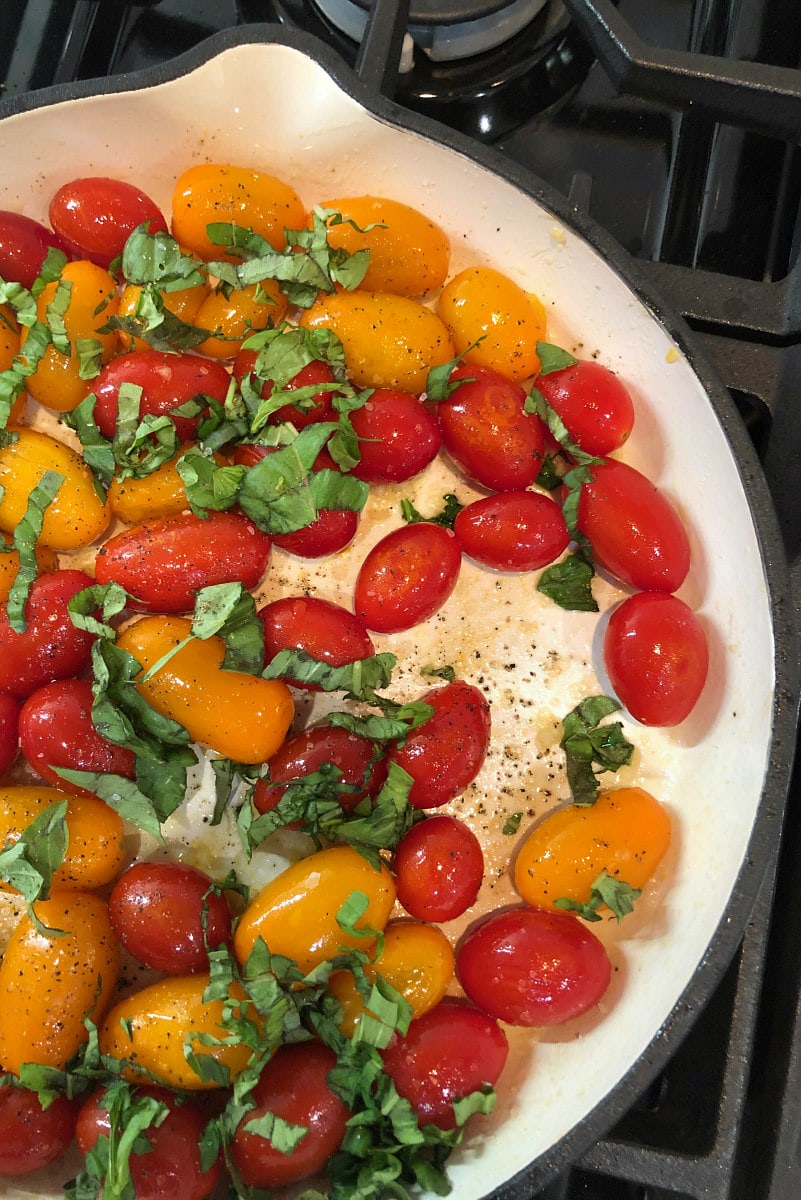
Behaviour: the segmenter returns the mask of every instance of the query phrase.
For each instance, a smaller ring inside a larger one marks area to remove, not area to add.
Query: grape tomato
[[[49,206],[49,220],[74,257],[87,258],[101,266],[108,267],[121,253],[130,234],[144,223],[148,232],[154,234],[167,229],[166,221],[156,204],[136,186],[126,181],[107,177],[82,177],[61,186],[52,197]]]
[[[390,532],[368,553],[357,573],[354,592],[354,606],[356,614],[369,630],[384,634],[404,631],[434,615],[451,595],[457,583],[461,561],[460,547],[453,532],[433,523],[421,522]]]

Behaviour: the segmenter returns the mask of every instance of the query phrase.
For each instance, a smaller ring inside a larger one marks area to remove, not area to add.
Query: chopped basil
[[[441,678],[447,682],[454,682],[457,677],[455,669],[451,665],[446,665],[441,667],[429,666],[425,666],[421,668],[421,674],[425,676],[429,676]]]
[[[523,812],[519,811],[509,815],[503,826],[502,833],[506,836],[513,836],[517,834],[522,820]]]
[[[263,676],[268,679],[285,679],[307,684],[314,684],[325,691],[343,690],[357,699],[370,698],[376,688],[383,687],[389,683],[397,660],[393,654],[384,652],[337,667],[316,659],[302,650],[284,649],[274,656],[263,672]]]
[[[71,353],[71,346],[64,321],[64,317],[69,307],[73,285],[71,281],[60,278],[57,284],[55,292],[45,311],[45,321],[50,331],[52,345],[60,354],[69,357]]]
[[[86,1156],[82,1173],[65,1187],[65,1196],[70,1200],[135,1200],[135,1191],[130,1169],[130,1156],[148,1152],[152,1148],[146,1130],[161,1125],[170,1110],[165,1103],[132,1087],[118,1078],[109,1085],[104,1095],[103,1104],[109,1119],[109,1131],[100,1135]]]
[[[33,906],[37,900],[48,898],[54,875],[63,862],[69,843],[69,834],[66,822],[67,800],[48,805],[20,834],[16,841],[6,843],[0,852],[0,879],[21,894],[26,901],[30,918],[39,931],[51,934],[55,932],[42,925]]]
[[[591,558],[584,549],[580,548],[562,561],[553,564],[543,571],[537,583],[537,590],[552,600],[565,610],[575,611],[598,612],[598,605],[592,592],[592,580],[594,576],[594,569]]]
[[[446,400],[463,384],[475,381],[467,377],[454,381],[450,380],[454,370],[461,365],[466,354],[479,345],[484,340],[482,336],[454,358],[445,363],[431,368],[428,373],[425,389],[426,398],[431,401],[438,402]]]
[[[23,633],[27,627],[25,609],[31,586],[38,576],[38,565],[36,557],[36,546],[42,529],[45,512],[56,496],[64,480],[63,476],[51,470],[46,470],[38,483],[29,494],[25,513],[14,530],[13,542],[19,556],[19,567],[7,599],[7,614],[10,626],[16,633]]]
[[[558,371],[577,364],[578,360],[563,348],[547,342],[537,342],[536,349],[541,364],[539,374],[544,375]]]
[[[206,283],[208,275],[206,264],[183,252],[176,240],[163,231],[150,235],[144,222],[127,238],[122,257],[122,272],[128,282],[140,285],[156,285],[160,290],[170,292]]]
[[[603,719],[622,707],[615,699],[604,695],[597,695],[585,699],[563,719],[563,736],[559,744],[565,751],[567,776],[575,804],[581,806],[593,804],[597,798],[599,790],[598,774],[605,771],[617,771],[620,767],[630,763],[634,747],[625,737],[620,722],[600,724]]]
[[[455,519],[464,506],[453,493],[447,493],[443,496],[444,506],[439,513],[429,517],[425,517],[418,511],[409,499],[401,499],[401,514],[404,521],[409,524],[420,523],[431,523],[453,530]]]
[[[641,894],[641,889],[634,888],[623,880],[602,873],[592,882],[589,900],[584,903],[563,896],[553,901],[554,905],[566,911],[573,912],[588,922],[596,922],[603,919],[597,910],[605,905],[619,922],[634,909],[634,903]]]

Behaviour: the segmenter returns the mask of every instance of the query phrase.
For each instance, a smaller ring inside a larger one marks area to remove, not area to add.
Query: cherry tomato
[[[300,229],[306,225],[306,209],[294,189],[279,179],[265,173],[236,165],[211,163],[192,166],[176,180],[172,205],[172,233],[179,243],[204,259],[222,259],[221,247],[211,242],[207,234],[207,225],[215,222],[230,223],[252,230],[267,240],[277,250],[283,249],[286,243],[284,229]]]
[[[544,452],[544,427],[537,415],[524,412],[525,392],[521,387],[490,368],[479,366],[459,366],[451,373],[450,382],[463,381],[448,397],[437,405],[437,415],[441,428],[444,448],[462,471],[480,485],[494,491],[521,490],[535,482],[542,464]]]
[[[352,510],[320,509],[317,518],[307,526],[291,533],[274,535],[273,542],[280,549],[303,558],[321,558],[337,553],[351,543],[358,529],[360,514]]]
[[[431,1124],[443,1130],[454,1129],[456,1122],[452,1103],[487,1085],[494,1086],[503,1070],[508,1053],[508,1044],[505,1034],[490,1014],[468,1004],[447,998],[412,1022],[405,1036],[396,1035],[383,1052],[384,1068],[393,1079],[400,1095],[408,1100],[417,1113],[420,1126]]]
[[[135,775],[135,756],[131,750],[105,740],[96,730],[91,717],[93,698],[91,681],[81,679],[63,679],[46,684],[30,695],[22,707],[19,723],[20,744],[26,760],[41,777],[57,787],[69,786],[70,790],[83,795],[89,794],[74,784],[67,785],[53,768],[61,768],[119,775],[132,779]]]
[[[141,862],[133,865],[117,880],[109,899],[109,916],[116,933],[125,949],[145,965],[172,975],[180,975],[209,970],[208,947],[215,948],[230,941],[231,913],[224,896],[213,890],[213,881],[208,875],[187,864],[172,862]]]
[[[333,1153],[339,1149],[346,1132],[346,1123],[351,1114],[344,1102],[328,1085],[328,1074],[336,1064],[336,1054],[317,1040],[281,1046],[264,1068],[252,1094],[256,1106],[243,1116],[234,1134],[231,1146],[232,1159],[245,1185],[258,1188],[278,1187],[304,1179],[322,1170]],[[307,1131],[294,1148],[284,1152],[267,1138],[249,1130],[249,1123],[264,1117],[268,1112],[291,1124],[304,1127]]]
[[[331,399],[333,389],[322,387],[311,399],[298,404],[287,403],[270,415],[267,424],[291,423],[299,430],[313,423],[336,418]],[[287,390],[295,390],[318,384],[334,384],[334,374],[329,364],[320,360],[313,360],[300,370],[286,385]],[[240,383],[250,375],[253,386],[258,386],[258,379],[252,374],[259,354],[255,351],[246,348],[239,351],[233,363],[232,373]],[[261,383],[260,394],[263,399],[269,399],[274,389],[273,381],[267,380]]]
[[[628,439],[634,423],[634,406],[630,393],[618,375],[595,360],[581,360],[569,367],[538,376],[536,386],[565,424],[572,441],[590,455],[605,456],[620,448]]]
[[[434,708],[433,715],[409,734],[402,746],[395,745],[389,757],[411,775],[414,780],[408,801],[416,808],[436,808],[456,797],[475,779],[484,761],[490,742],[490,711],[486,698],[478,688],[460,680],[430,690],[421,699]]]
[[[19,726],[20,704],[18,699],[8,694],[0,693],[0,776],[5,774],[15,762],[20,750]]]
[[[595,559],[609,573],[630,586],[645,591],[673,592],[683,583],[689,569],[690,549],[687,533],[677,512],[652,482],[634,468],[620,461],[610,459],[589,468],[593,480],[582,485],[578,508],[578,529],[590,541]]]
[[[265,656],[268,663],[281,651],[287,649],[303,650],[312,657],[333,666],[342,666],[373,655],[375,650],[372,640],[363,624],[357,617],[338,605],[318,597],[304,596],[286,596],[271,602],[260,609],[258,615],[264,624],[265,638]],[[292,686],[305,686],[296,683]]]
[[[541,1026],[560,1024],[582,1014],[596,1005],[606,990],[611,976],[611,965],[603,944],[579,919],[565,913],[533,908],[501,910],[480,921],[470,929],[457,949],[457,974],[468,997],[496,1017],[512,1025]]]
[[[96,556],[95,571],[98,583],[119,583],[131,596],[131,607],[167,613],[188,611],[193,608],[197,591],[209,585],[240,582],[249,590],[257,585],[267,571],[271,549],[271,539],[242,513],[211,511],[206,518],[187,513],[146,522],[118,534],[104,543]]]
[[[10,1083],[1,1083],[0,1088],[0,1177],[19,1176],[27,1174],[53,1162],[69,1147],[74,1135],[79,1104],[63,1095],[58,1096],[47,1108],[43,1108],[36,1093]]]
[[[694,612],[678,597],[656,592],[644,592],[628,597],[612,612],[604,637],[604,662],[615,693],[633,716],[644,724],[656,726],[674,726],[686,719],[697,703],[707,678],[709,662],[708,646],[703,627]]]
[[[53,226],[76,257],[85,258],[106,268],[121,254],[128,237],[139,226],[145,222],[150,235],[167,230],[167,224],[157,205],[135,185],[119,179],[101,177],[82,177],[61,186],[49,202],[49,218]]]
[[[561,510],[550,498],[541,493],[530,491],[507,491],[476,500],[461,510],[455,519],[454,530],[465,554],[485,566],[502,571],[527,571],[539,569],[554,561],[568,546],[570,538]]]
[[[340,793],[340,805],[346,811],[350,811],[366,796],[375,797],[386,779],[387,769],[386,760],[377,757],[379,752],[374,742],[341,727],[322,724],[305,730],[284,742],[269,763],[269,778],[262,778],[257,782],[254,795],[254,804],[260,812],[272,811],[286,790],[283,784],[301,779],[317,771],[325,763],[331,763],[342,772],[341,783],[356,787],[356,791]]]
[[[521,381],[537,373],[541,364],[535,347],[545,338],[546,323],[544,307],[538,297],[523,290],[516,282],[494,269],[484,266],[474,266],[464,270],[449,280],[438,297],[437,311],[450,331],[457,354],[463,354],[466,364],[483,366],[502,372],[515,381]]]
[[[404,836],[395,850],[393,861],[398,899],[408,913],[420,920],[438,922],[451,920],[465,912],[476,900],[483,877],[484,863],[480,843],[468,826],[456,818],[446,815],[436,815],[416,824]]]
[[[461,563],[461,551],[457,539],[451,531],[430,522],[421,522],[394,530],[379,541],[367,555],[358,572],[355,585],[354,604],[356,614],[368,629],[381,633],[394,633],[406,630],[433,616],[447,600],[455,588]]]
[[[280,324],[287,310],[288,302],[277,281],[265,278],[261,283],[230,291],[223,289],[214,290],[203,300],[194,317],[194,323],[202,329],[214,332],[197,347],[199,353],[214,359],[233,359],[252,332]]]
[[[169,1108],[164,1119],[147,1127],[143,1132],[150,1148],[132,1152],[129,1159],[129,1170],[133,1188],[132,1200],[207,1200],[220,1177],[220,1165],[216,1161],[206,1171],[202,1170],[199,1146],[206,1124],[206,1118],[199,1106],[190,1099],[178,1098],[165,1088],[143,1087],[137,1091],[136,1097],[150,1097]],[[111,1132],[110,1116],[106,1106],[106,1089],[101,1088],[92,1093],[84,1102],[78,1116],[76,1135],[79,1149],[86,1156],[92,1151],[101,1136],[109,1137]]]
[[[351,414],[352,425],[359,439],[360,462],[353,468],[352,474],[368,483],[403,482],[415,476],[434,460],[440,448],[441,436],[436,420],[421,403],[418,398],[402,391],[380,388],[375,390],[365,404]]]
[[[0,277],[9,282],[15,282],[30,290],[41,269],[49,248],[53,247],[69,255],[67,248],[60,236],[33,219],[18,213],[0,210]]]
[[[75,676],[88,664],[95,635],[76,628],[67,612],[67,602],[81,590],[92,585],[95,581],[83,572],[75,570],[60,570],[37,578],[32,585],[25,609],[27,627],[23,633],[16,633],[9,623],[6,605],[0,606],[0,690],[23,700],[49,681]]]
[[[89,387],[97,399],[94,411],[94,418],[103,436],[109,439],[114,437],[117,423],[119,388],[125,382],[142,389],[140,404],[140,416],[171,416],[181,441],[190,441],[196,434],[199,422],[208,409],[193,417],[171,415],[175,409],[199,396],[208,396],[222,405],[225,399],[230,382],[229,374],[221,364],[194,354],[178,354],[149,349],[121,355],[106,365]]]

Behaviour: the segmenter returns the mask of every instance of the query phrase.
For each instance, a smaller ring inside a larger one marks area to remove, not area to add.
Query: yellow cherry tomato
[[[198,346],[198,352],[217,359],[227,359],[235,357],[241,346],[242,341],[255,331],[279,324],[285,314],[288,303],[275,280],[267,279],[260,285],[232,291],[227,297],[223,290],[212,292],[201,305],[195,317],[195,323],[200,328],[214,331],[215,335],[207,339]]]
[[[454,973],[455,957],[449,940],[438,927],[413,921],[400,920],[391,922],[385,928],[383,953],[366,972],[371,979],[378,974],[387,980],[412,1006],[414,1018],[420,1016],[436,1005],[445,995]],[[329,990],[337,997],[343,1010],[342,1029],[350,1037],[366,1008],[350,971],[336,971],[329,980]]]
[[[300,324],[309,329],[330,328],[343,343],[348,375],[360,387],[395,388],[413,393],[424,391],[429,370],[454,358],[453,345],[447,328],[436,314],[414,299],[390,294],[355,291],[320,297],[301,317]]]
[[[153,1076],[169,1087],[196,1092],[220,1086],[220,1080],[198,1072],[188,1063],[184,1050],[185,1042],[189,1041],[193,1052],[201,1060],[212,1060],[227,1071],[232,1081],[246,1066],[250,1055],[248,1047],[239,1041],[221,1045],[205,1045],[201,1039],[204,1035],[224,1041],[232,1036],[223,1023],[224,1008],[232,1001],[232,1016],[247,1015],[248,1005],[241,1007],[235,1002],[244,999],[244,991],[234,982],[229,989],[227,1002],[220,999],[204,1001],[203,996],[209,984],[208,973],[165,978],[123,998],[111,1008],[99,1033],[100,1048],[102,1053],[126,1064],[122,1072],[124,1078],[133,1083],[150,1083]]]
[[[214,636],[205,640],[193,639],[150,679],[135,686],[153,708],[176,721],[189,731],[192,739],[237,762],[260,763],[267,761],[284,741],[294,715],[294,704],[288,687],[282,682],[222,669],[225,647],[221,638]],[[146,671],[189,635],[192,623],[188,618],[156,615],[142,618],[124,630],[116,643],[133,656]]]
[[[456,352],[464,355],[464,362],[492,368],[517,383],[536,374],[541,367],[536,348],[537,342],[545,340],[546,332],[545,310],[537,297],[524,291],[517,283],[492,268],[477,266],[462,271],[447,283],[439,297],[437,311],[450,332]]]
[[[175,455],[150,474],[141,478],[113,479],[109,488],[108,498],[112,513],[123,522],[134,525],[148,520],[177,515],[187,510],[188,504],[184,483],[177,469],[177,464],[186,453],[196,448],[192,443],[183,445]],[[222,455],[214,454],[214,460],[221,466],[226,462]]]
[[[0,552],[0,603],[6,602],[18,572],[19,566],[19,553],[15,550]],[[39,574],[45,573],[55,570],[58,565],[58,559],[54,552],[46,547],[37,545],[35,551],[38,570]],[[7,544],[11,541],[8,537],[3,536],[3,541]]]
[[[190,168],[181,175],[175,184],[172,207],[172,234],[180,244],[204,260],[223,259],[222,247],[214,245],[207,236],[206,228],[211,222],[232,223],[255,232],[279,250],[285,247],[285,228],[300,229],[306,225],[306,209],[295,190],[281,180],[263,172],[230,164],[202,164]]]
[[[164,291],[160,293],[165,309],[187,324],[194,324],[197,313],[204,300],[208,297],[210,290],[206,284],[198,284],[191,287],[170,291]],[[128,284],[123,289],[119,299],[118,316],[123,317],[136,316],[137,308],[143,289],[140,285]],[[117,330],[117,338],[124,351],[149,349],[149,344],[142,339],[134,336],[122,330]]]
[[[244,965],[258,938],[262,939],[272,953],[293,958],[306,973],[319,963],[334,956],[341,946],[369,950],[374,943],[369,939],[345,932],[336,921],[337,914],[353,892],[363,893],[368,899],[367,908],[356,924],[356,928],[384,929],[396,897],[392,875],[384,865],[379,871],[356,851],[347,846],[337,846],[317,852],[295,863],[261,890],[244,911],[235,932],[234,948],[239,961]]]
[[[560,809],[537,825],[519,851],[514,868],[515,884],[524,901],[538,907],[550,907],[557,898],[568,898],[584,904],[589,901],[592,883],[602,872],[641,889],[656,869],[668,848],[671,834],[670,820],[665,808],[649,793],[637,786],[603,791],[593,805]]]
[[[84,399],[88,390],[87,382],[80,377],[80,363],[76,348],[77,339],[95,339],[102,347],[101,362],[108,361],[119,346],[114,333],[100,333],[100,329],[117,311],[118,300],[115,281],[107,271],[91,262],[78,261],[67,263],[60,278],[71,284],[70,300],[63,319],[71,350],[69,356],[50,345],[27,383],[29,393],[43,406],[61,412],[71,411]],[[58,285],[55,281],[44,288],[37,300],[37,314],[40,320],[46,320],[46,312],[55,295]],[[22,352],[24,358],[25,331],[22,336]]]
[[[65,819],[68,833],[68,845],[64,859],[53,877],[53,888],[95,889],[113,881],[121,870],[125,860],[123,823],[119,815],[101,800],[93,795],[79,795],[44,785],[13,785],[0,788],[0,846],[7,842],[14,842],[33,820],[53,804],[66,801],[67,807]]]
[[[46,470],[51,470],[63,476],[63,481],[53,501],[45,510],[40,543],[55,551],[70,551],[92,544],[108,527],[111,513],[108,504],[100,499],[95,488],[91,471],[76,451],[48,435],[32,429],[16,427],[17,439],[0,450],[0,486],[4,489],[0,501],[0,529],[11,534],[26,512],[29,495],[42,478]]]
[[[23,916],[11,937],[0,967],[0,1069],[18,1074],[21,1064],[29,1061],[63,1070],[89,1035],[83,1019],[89,1017],[98,1024],[103,1019],[117,981],[119,969],[119,947],[110,923],[105,901],[93,893],[59,892],[35,905],[36,916],[47,929],[61,931],[61,935],[39,932],[28,916]]]
[[[339,212],[345,220],[340,224],[329,224],[328,241],[333,248],[343,248],[351,254],[363,249],[370,250],[369,266],[360,287],[366,291],[385,292],[411,297],[420,296],[442,285],[446,279],[450,257],[450,241],[442,229],[418,210],[394,200],[372,196],[359,196],[324,201],[321,207]]]

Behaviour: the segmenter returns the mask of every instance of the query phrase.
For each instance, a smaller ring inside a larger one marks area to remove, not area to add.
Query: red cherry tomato
[[[53,768],[62,768],[120,775],[131,779],[135,778],[135,757],[132,751],[107,741],[99,734],[92,723],[91,713],[93,698],[91,681],[70,679],[54,681],[36,690],[23,704],[19,720],[19,735],[22,751],[28,763],[41,777],[53,785],[80,794],[89,794],[74,784],[66,784]]]
[[[109,900],[109,914],[114,930],[125,949],[145,965],[172,975],[189,974],[210,969],[206,944],[213,948],[229,941],[231,933],[231,915],[225,897],[211,890],[212,880],[206,874],[186,864],[171,862],[141,862],[133,865],[117,880]]]
[[[634,423],[634,405],[630,394],[620,378],[605,366],[593,360],[582,360],[571,366],[536,378],[536,386],[563,421],[573,442],[587,453],[598,456],[605,456],[620,448],[629,437]]]
[[[287,649],[303,650],[312,657],[333,666],[343,666],[374,654],[375,650],[372,640],[362,622],[354,615],[338,605],[318,597],[295,596],[280,598],[262,607],[258,614],[264,625],[265,637],[265,658],[269,662],[281,651]],[[307,686],[293,682],[293,686]]]
[[[173,410],[198,396],[208,396],[222,404],[225,399],[230,382],[229,374],[221,363],[192,354],[178,354],[148,349],[121,355],[105,365],[89,388],[97,398],[94,410],[94,418],[103,436],[111,440],[114,436],[117,422],[119,389],[124,382],[142,388],[140,415],[172,416]],[[195,438],[199,422],[205,411],[194,417],[176,416],[172,418],[180,440],[185,442]]]
[[[15,282],[30,290],[40,271],[50,246],[58,249],[70,256],[67,246],[58,235],[30,217],[7,211],[0,211],[0,277],[9,282]]]
[[[196,591],[206,586],[240,581],[247,589],[254,588],[264,576],[270,561],[271,539],[244,515],[234,512],[211,512],[205,519],[189,513],[148,521],[124,531],[109,539],[98,551],[95,568],[98,583],[118,583],[132,596],[131,607],[163,613],[177,613],[193,609]]]
[[[538,1026],[560,1024],[582,1014],[597,1004],[607,988],[611,975],[611,966],[604,946],[585,924],[569,914],[533,908],[499,910],[471,928],[457,949],[457,974],[468,997],[497,1018],[513,1025]]]
[[[274,544],[283,550],[303,558],[319,558],[334,554],[345,548],[354,538],[358,527],[360,514],[352,510],[320,509],[316,519],[308,525],[292,533],[275,535],[273,539]]]
[[[103,177],[85,177],[70,181],[58,189],[49,203],[49,218],[53,226],[77,257],[108,267],[113,260],[120,255],[129,236],[137,227],[147,221],[148,233],[167,232],[167,224],[157,205],[136,186],[125,181]]]
[[[524,412],[525,393],[522,388],[489,368],[474,366],[461,366],[451,374],[451,381],[464,380],[436,409],[442,432],[443,446],[451,457],[470,479],[493,491],[525,489],[535,481],[541,468],[544,450],[544,427],[538,416]]]
[[[461,510],[455,519],[454,530],[465,554],[485,566],[502,571],[527,571],[539,569],[554,561],[568,546],[570,538],[561,510],[551,499],[541,493],[529,491],[507,491],[476,500]]]
[[[429,817],[412,827],[397,846],[393,860],[393,870],[396,877],[397,898],[406,910],[419,920],[437,922],[452,920],[470,908],[477,898],[484,871],[483,855],[479,841],[467,825],[453,817],[443,814]]]
[[[383,1053],[385,1069],[393,1079],[400,1095],[408,1100],[417,1113],[420,1127],[430,1123],[443,1130],[453,1129],[456,1123],[452,1103],[487,1085],[494,1086],[503,1070],[508,1052],[508,1041],[494,1018],[477,1008],[448,997],[427,1012],[413,1020],[405,1036],[395,1036]]]
[[[0,1177],[21,1176],[54,1162],[69,1147],[74,1135],[79,1104],[65,1096],[58,1096],[46,1109],[42,1108],[36,1093],[4,1082],[0,1087]]]
[[[683,721],[694,708],[707,678],[709,659],[706,636],[698,617],[683,601],[672,595],[654,592],[636,594],[627,598],[612,612],[604,637],[604,661],[614,691],[633,717],[645,724],[655,726],[674,726]]]
[[[450,596],[457,583],[461,560],[459,542],[451,531],[430,522],[422,522],[394,530],[378,542],[368,554],[358,572],[355,587],[355,612],[369,629],[381,633],[393,633],[406,630],[434,615]]]
[[[20,705],[18,700],[10,695],[0,693],[0,776],[4,775],[16,761],[20,748],[19,722],[20,714]]]
[[[273,412],[268,419],[268,424],[292,423],[298,430],[316,422],[337,419],[331,400],[332,388],[321,387],[310,400],[299,405],[288,403]],[[299,371],[285,386],[289,390],[334,383],[334,375],[330,365],[320,360],[314,360]],[[242,348],[235,358],[232,370],[234,377],[241,383],[244,378],[252,374],[258,356],[257,351]],[[263,399],[269,399],[274,390],[272,381],[263,381],[259,392]],[[251,381],[254,387],[258,382],[254,376]]]
[[[281,1046],[266,1065],[252,1093],[256,1107],[243,1117],[234,1134],[231,1146],[232,1159],[246,1185],[259,1188],[272,1188],[299,1181],[322,1170],[330,1157],[341,1145],[350,1113],[343,1101],[329,1088],[327,1076],[336,1063],[334,1052],[320,1042],[311,1041]],[[248,1123],[262,1117],[269,1112],[292,1124],[303,1126],[308,1130],[295,1147],[285,1153],[274,1146],[269,1139],[248,1131]]]
[[[651,481],[636,469],[610,458],[602,464],[591,466],[592,481],[582,485],[578,508],[578,530],[590,540],[594,557],[598,564],[619,580],[637,589],[672,592],[682,585],[690,566],[690,548],[687,533],[675,509]]]
[[[23,700],[46,682],[78,675],[89,662],[95,635],[76,629],[67,610],[67,602],[82,589],[92,586],[95,581],[81,570],[59,570],[39,577],[33,582],[25,609],[27,628],[23,633],[16,633],[9,624],[6,605],[0,606],[0,690]]]
[[[214,1163],[206,1171],[202,1171],[199,1146],[206,1124],[206,1118],[199,1106],[189,1098],[178,1098],[166,1089],[151,1087],[137,1089],[137,1095],[151,1097],[166,1105],[169,1111],[161,1123],[150,1126],[143,1132],[151,1147],[141,1153],[132,1152],[128,1161],[133,1191],[133,1200],[206,1200],[215,1188],[221,1172],[220,1163]],[[80,1111],[76,1133],[78,1145],[83,1154],[88,1154],[102,1135],[109,1136],[111,1126],[108,1111],[104,1107],[105,1089],[97,1089],[84,1103]]]
[[[351,415],[351,422],[359,440],[360,462],[353,468],[352,475],[368,483],[403,482],[418,474],[436,457],[441,445],[441,434],[436,420],[415,396],[403,391],[388,389],[376,389],[362,408],[355,410]]]
[[[411,775],[414,780],[408,801],[416,808],[436,808],[456,797],[474,780],[484,761],[490,742],[490,711],[486,698],[478,688],[463,681],[458,680],[427,692],[421,699],[434,708],[433,715],[409,734],[402,746],[395,745],[389,757]]]
[[[387,767],[386,760],[377,757],[377,745],[369,739],[337,726],[319,725],[307,729],[285,741],[269,762],[269,778],[262,778],[257,782],[254,794],[254,803],[259,812],[271,811],[278,803],[285,790],[284,784],[302,779],[318,770],[325,763],[333,763],[342,773],[341,782],[359,788],[354,792],[342,792],[340,799],[341,808],[349,812],[366,796],[375,797],[386,779]]]

